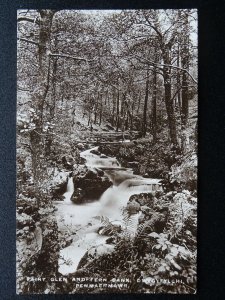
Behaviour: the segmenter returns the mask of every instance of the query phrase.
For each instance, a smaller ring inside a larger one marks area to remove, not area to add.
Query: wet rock
[[[133,162],[129,162],[127,163],[128,167],[133,168],[137,168],[139,166],[139,162],[135,161],[131,161]]]
[[[115,243],[115,238],[111,237],[106,240],[106,244],[111,244]]]
[[[59,200],[63,201],[64,199],[63,194],[66,192],[67,188],[67,181],[66,181],[64,182],[63,182],[59,184],[52,188],[52,195],[54,196],[52,196],[54,200]]]
[[[119,225],[110,224],[106,226],[101,226],[98,230],[98,234],[103,235],[114,236],[116,232],[117,233],[121,232],[121,226]]]
[[[71,201],[75,203],[75,204],[79,204],[83,202],[85,194],[85,192],[80,188],[76,188],[72,196]]]
[[[130,215],[135,214],[139,212],[141,208],[140,204],[136,201],[134,200],[130,201],[129,201],[126,208],[127,211]]]
[[[101,154],[100,157],[101,158],[108,158],[105,154]]]
[[[89,152],[96,155],[101,155],[101,154],[98,150],[94,149]]]
[[[84,200],[90,200],[90,199],[94,200],[99,198],[102,194],[105,191],[112,185],[111,181],[104,175],[104,172],[98,169],[93,169],[95,170],[86,170],[86,172],[81,175],[78,175],[74,177],[74,182],[75,190],[72,201],[76,203],[82,203],[86,201]]]

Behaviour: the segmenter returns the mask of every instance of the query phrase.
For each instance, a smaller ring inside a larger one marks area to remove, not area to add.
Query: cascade
[[[123,224],[123,218],[122,210],[126,205],[131,195],[136,194],[149,192],[161,189],[160,180],[156,179],[144,178],[138,175],[134,175],[132,168],[125,168],[120,165],[116,158],[109,157],[92,153],[93,150],[98,151],[98,147],[93,148],[82,152],[80,156],[85,159],[87,168],[91,169],[98,168],[103,170],[106,176],[112,181],[113,185],[104,192],[98,201],[77,205],[72,202],[71,198],[75,188],[72,177],[68,177],[67,190],[64,194],[64,201],[57,202],[57,218],[59,230],[68,234],[68,229],[74,242],[60,251],[59,268],[59,272],[64,275],[71,273],[75,271],[81,259],[88,250],[96,246],[103,245],[105,248],[113,246],[106,244],[107,236],[98,235],[98,230],[101,225],[100,217],[106,217],[114,224]],[[139,214],[133,215],[138,225],[138,218]]]
[[[70,203],[71,202],[71,198],[73,194],[74,190],[74,188],[73,177],[68,177],[67,187],[67,191],[63,194],[64,198],[64,202],[66,203]]]

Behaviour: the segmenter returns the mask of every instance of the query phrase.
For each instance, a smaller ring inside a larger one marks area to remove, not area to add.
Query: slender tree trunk
[[[144,108],[143,112],[142,129],[142,136],[144,137],[146,136],[147,126],[147,108],[148,104],[149,88],[149,68],[147,71],[146,78],[147,76],[146,80],[145,93]]]
[[[156,68],[154,68],[153,77],[153,89],[152,106],[152,128],[153,138],[153,142],[156,142],[157,136],[157,77]]]
[[[57,58],[53,60],[52,67],[52,76],[51,83],[52,89],[51,98],[51,102],[49,106],[49,122],[52,123],[55,117],[56,98],[56,82],[57,64]],[[48,130],[48,134],[46,138],[46,142],[45,149],[46,153],[44,153],[48,156],[51,152],[51,148],[53,140],[53,129],[49,129],[51,130]]]
[[[180,89],[177,94],[177,99],[179,111],[179,112],[181,116],[181,94]],[[177,70],[177,86],[179,89],[181,84],[180,75],[180,70]],[[178,47],[177,62],[177,67],[180,67],[180,47],[178,43]]]
[[[136,114],[137,116],[139,113],[141,100],[141,92],[140,90],[138,98],[138,102]]]
[[[114,89],[112,92],[113,109],[112,110],[111,125],[114,126],[115,124],[115,118],[116,104],[116,94]]]
[[[132,104],[131,112],[130,119],[130,130],[133,130],[133,119],[134,115],[135,101],[133,101]]]
[[[95,105],[94,120],[94,124],[98,123],[97,122],[98,108],[99,97],[101,97],[98,91],[97,96],[97,97]]]
[[[117,99],[117,105],[116,120],[116,131],[118,132],[120,125],[120,111],[119,107],[120,101],[120,94],[118,90]]]
[[[188,120],[189,107],[188,98],[188,79],[187,72],[182,72],[182,124],[184,128],[186,128]],[[189,39],[188,19],[188,15],[187,13],[183,13],[185,14],[185,20],[183,36],[183,40],[181,50],[181,67],[188,70],[189,64],[189,51],[188,47]]]
[[[99,125],[101,125],[102,121],[102,117],[103,103],[103,94],[100,94],[100,103],[99,118]]]

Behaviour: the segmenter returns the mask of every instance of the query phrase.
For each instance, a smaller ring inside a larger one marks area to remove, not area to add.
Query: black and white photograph
[[[105,293],[176,294],[197,294],[197,269],[198,117],[198,9],[129,9],[87,10],[19,9],[17,13],[17,94],[16,163],[17,167],[16,224],[16,266],[17,294],[98,294]]]

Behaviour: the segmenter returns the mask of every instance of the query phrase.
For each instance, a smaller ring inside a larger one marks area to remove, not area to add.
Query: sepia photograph
[[[198,121],[198,14],[196,9],[143,9],[85,10],[19,9],[17,13],[17,138],[16,155],[17,171],[16,220],[16,268],[17,294],[137,293],[144,294],[197,294],[197,223]]]

